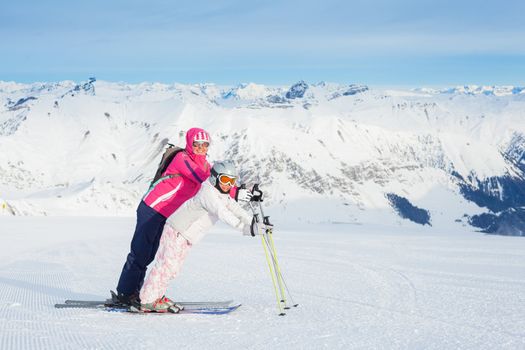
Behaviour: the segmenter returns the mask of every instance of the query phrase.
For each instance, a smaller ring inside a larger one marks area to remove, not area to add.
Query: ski
[[[110,312],[122,312],[140,314],[205,314],[216,315],[227,314],[239,308],[241,304],[231,306],[217,307],[218,306],[212,307],[195,306],[185,307],[184,309],[177,312],[165,312],[161,313],[155,312],[144,312],[134,308],[120,307],[116,305],[108,304],[80,304],[71,303],[65,304],[55,304],[55,308],[82,308],[102,310]]]
[[[241,304],[225,307],[202,308],[188,309],[184,309],[177,312],[170,312],[172,311],[157,313],[159,312],[145,312],[138,310],[134,308],[126,309],[121,309],[122,312],[127,312],[141,314],[197,314],[201,314],[218,315],[227,314],[239,308]]]
[[[54,304],[56,308],[100,308],[112,305],[113,301],[109,299],[105,301],[87,300],[67,300],[63,303]],[[216,307],[214,308],[226,307],[230,306],[233,300],[229,300],[225,301],[200,301],[194,302],[190,301],[180,302],[175,302],[187,309],[209,308]]]

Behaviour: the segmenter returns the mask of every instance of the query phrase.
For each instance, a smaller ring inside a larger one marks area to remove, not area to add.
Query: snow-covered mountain
[[[246,84],[235,86],[163,84],[156,83],[128,84],[97,81],[92,78],[82,83],[71,82],[22,84],[0,81],[0,212],[9,215],[131,215],[148,185],[167,142],[184,145],[184,132],[195,125],[209,130],[213,137],[209,160],[232,159],[238,164],[242,182],[262,184],[274,220],[289,223],[327,222],[360,224],[379,221],[399,225],[419,224],[460,229],[475,227],[502,234],[525,235],[525,89],[521,87],[487,87],[467,86],[445,89],[386,90],[370,89],[366,85],[298,82],[292,86],[269,86]]]

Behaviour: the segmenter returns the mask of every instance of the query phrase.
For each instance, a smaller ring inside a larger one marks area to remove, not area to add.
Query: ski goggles
[[[233,186],[235,185],[236,177],[232,177],[224,174],[220,174],[218,177],[219,182],[224,185],[229,185]]]
[[[193,147],[201,147],[208,148],[209,146],[209,142],[201,141],[194,141],[193,143]]]

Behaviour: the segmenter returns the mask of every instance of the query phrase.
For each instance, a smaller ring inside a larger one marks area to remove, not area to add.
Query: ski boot
[[[151,303],[142,303],[140,306],[140,311],[148,313],[149,312],[163,313],[167,312],[171,312],[170,309],[172,305],[166,301],[167,298],[162,297],[157,300]]]
[[[112,306],[119,307],[131,307],[140,308],[141,303],[140,302],[140,298],[137,292],[130,295],[127,295],[122,293],[116,294],[115,292],[111,291],[111,300],[108,300],[108,302],[111,302]]]
[[[173,313],[177,313],[184,309],[184,306],[178,304],[169,298],[165,296],[164,295],[161,299],[165,300],[163,301],[170,305],[169,311]]]

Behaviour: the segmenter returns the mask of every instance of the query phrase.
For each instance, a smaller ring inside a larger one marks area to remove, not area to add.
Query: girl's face
[[[197,155],[206,155],[208,150],[209,144],[208,142],[196,142],[194,141],[192,145],[193,153]]]
[[[228,193],[231,189],[232,185],[228,183],[226,184],[220,183],[219,181],[219,185],[222,191],[226,193]]]
[[[218,177],[219,186],[223,192],[228,193],[235,184],[236,178],[228,175],[223,174],[219,174]]]

